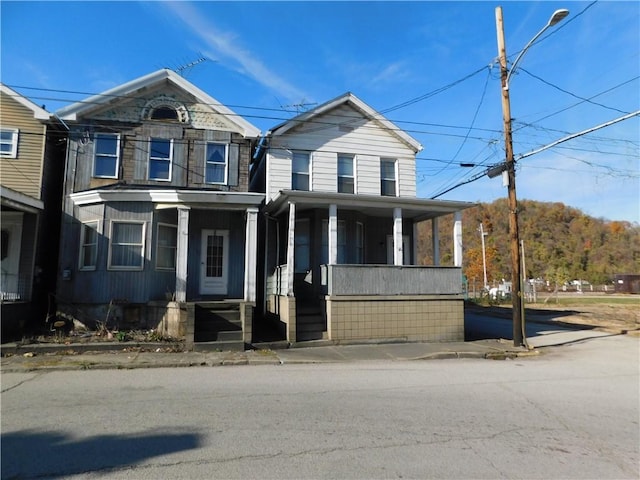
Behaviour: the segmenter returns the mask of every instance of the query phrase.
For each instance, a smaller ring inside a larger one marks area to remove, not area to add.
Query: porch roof
[[[339,193],[283,190],[271,201],[265,206],[265,211],[273,215],[278,215],[287,211],[289,203],[295,203],[298,209],[328,208],[333,203],[340,209],[357,210],[369,216],[387,216],[392,214],[394,208],[402,208],[402,217],[417,221],[426,220],[454,213],[477,205],[469,202],[437,200],[408,197],[397,197]]]
[[[156,208],[174,208],[180,206],[198,208],[219,208],[231,210],[235,209],[240,210],[252,207],[259,207],[266,195],[260,193],[246,192],[229,192],[205,190],[155,189],[144,190],[138,189],[95,189],[68,195],[74,204],[78,206],[109,202],[151,202],[156,204]]]

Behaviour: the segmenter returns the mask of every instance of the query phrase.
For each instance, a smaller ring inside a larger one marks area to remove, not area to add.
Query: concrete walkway
[[[342,345],[321,345],[283,349],[262,349],[234,352],[170,352],[165,344],[130,345],[123,343],[95,344],[84,349],[93,347],[97,350],[80,352],[71,345],[28,345],[8,344],[2,345],[2,357],[0,361],[0,373],[44,370],[74,370],[152,368],[239,365],[269,365],[377,361],[398,361],[467,358],[500,359],[536,355],[537,351],[514,347],[511,341],[491,340],[482,340],[471,342],[441,343],[377,343]]]

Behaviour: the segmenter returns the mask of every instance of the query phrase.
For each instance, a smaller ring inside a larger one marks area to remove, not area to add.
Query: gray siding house
[[[70,128],[66,159],[60,256],[57,295],[59,310],[85,323],[107,322],[114,328],[154,328],[166,336],[186,338],[187,346],[221,345],[241,347],[251,339],[252,315],[256,297],[257,215],[265,195],[248,191],[249,161],[260,130],[171,70],[162,69],[61,109],[57,114]]]
[[[264,285],[264,296],[259,300],[262,322],[273,320],[289,342],[319,339],[350,341],[377,339],[399,339],[413,341],[463,341],[464,334],[462,275],[461,213],[470,203],[420,199],[416,197],[415,157],[423,146],[350,92],[272,128],[261,140],[253,160],[251,188],[266,195],[264,223],[261,227],[265,253],[259,276]],[[437,227],[437,218],[444,215],[456,215],[454,266],[439,266],[437,229],[433,227],[436,265],[417,265],[417,223],[428,219]]]

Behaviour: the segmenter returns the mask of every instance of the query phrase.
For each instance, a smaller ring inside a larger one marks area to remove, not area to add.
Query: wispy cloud
[[[406,62],[400,61],[386,66],[376,75],[372,77],[368,85],[372,88],[375,88],[380,85],[392,84],[405,79],[409,77],[409,72],[406,65]]]
[[[297,100],[308,96],[302,91],[272,71],[248,49],[243,46],[240,38],[236,33],[222,30],[209,21],[193,5],[183,2],[168,2],[162,4],[168,8],[191,29],[191,31],[203,41],[210,51],[202,50],[212,57],[223,59],[229,67],[249,77],[290,101]]]

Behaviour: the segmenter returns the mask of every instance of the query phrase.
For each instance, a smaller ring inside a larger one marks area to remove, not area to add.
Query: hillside
[[[594,284],[602,284],[611,282],[613,275],[619,273],[640,273],[640,225],[621,221],[612,221],[591,217],[574,208],[557,203],[522,200],[519,204],[520,239],[524,242],[524,251],[527,277],[563,281],[574,279],[582,279]],[[510,279],[511,265],[509,249],[508,206],[506,199],[499,199],[491,203],[482,203],[463,212],[463,235],[464,257],[463,269],[468,279],[482,282],[483,272],[481,238],[479,226],[482,222],[485,233],[485,246],[488,281]],[[452,264],[452,239],[453,217],[449,216],[439,220],[441,264]],[[432,264],[431,231],[431,221],[420,223],[418,253],[421,264]]]

